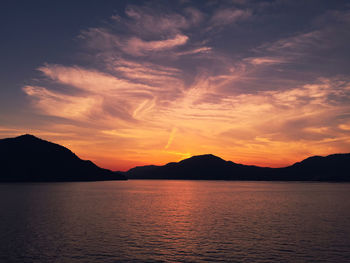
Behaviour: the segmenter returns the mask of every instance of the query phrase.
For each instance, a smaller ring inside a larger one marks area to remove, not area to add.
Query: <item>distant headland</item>
[[[177,162],[172,162],[162,166],[149,165],[136,167],[124,172],[115,172],[98,167],[90,161],[82,160],[68,149],[60,145],[40,139],[32,135],[27,134],[12,138],[0,139],[0,182],[32,182],[81,181],[119,180],[134,179],[170,179],[193,180],[248,180],[271,181],[317,181],[350,182],[350,153],[342,154],[335,154],[324,157],[320,156],[313,156],[285,168],[273,168],[245,165],[223,160],[219,157],[209,154],[196,156]]]
[[[90,181],[113,180],[126,180],[126,177],[120,173],[101,168],[90,161],[82,160],[68,149],[60,145],[40,139],[32,135],[27,134],[13,138],[1,139],[0,142],[0,182],[48,182],[71,181]]]

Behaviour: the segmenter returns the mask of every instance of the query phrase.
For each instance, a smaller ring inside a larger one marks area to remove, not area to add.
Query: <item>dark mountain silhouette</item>
[[[0,182],[19,182],[54,181],[88,181],[111,180],[124,180],[127,178],[120,173],[100,168],[90,161],[82,160],[68,149],[60,145],[49,142],[28,134],[14,138],[0,139]]]
[[[180,179],[203,180],[268,180],[291,181],[350,181],[350,154],[335,154],[324,157],[320,156],[313,156],[285,168],[273,168],[243,165],[224,160],[211,154],[195,156],[178,162],[172,162],[162,166],[141,166],[133,168],[126,172],[114,172],[99,167],[90,161],[82,160],[67,148],[38,138],[32,135],[23,135],[15,138],[0,139],[0,182],[66,181],[89,181],[135,179]]]
[[[321,181],[350,181],[350,153],[345,154],[335,154],[324,157],[320,156],[316,156],[310,157],[300,162],[296,163],[291,166],[284,168],[279,168],[279,173],[283,175],[288,180],[298,180]]]
[[[208,154],[206,155],[194,156],[176,163],[172,162],[162,166],[140,166],[131,169],[124,174],[130,179],[189,179],[212,180],[259,180],[298,181],[350,181],[350,154],[337,154],[324,157],[317,156],[308,158],[291,166],[283,168],[272,168],[244,165],[235,163],[230,161],[226,161],[216,156]]]

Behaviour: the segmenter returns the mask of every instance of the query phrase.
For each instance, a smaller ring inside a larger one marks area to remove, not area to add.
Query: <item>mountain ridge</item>
[[[350,153],[339,153],[326,156],[312,156],[286,167],[278,168],[263,167],[241,164],[225,160],[212,154],[197,155],[177,162],[171,162],[164,165],[155,165],[137,166],[125,172],[115,172],[99,167],[89,160],[82,160],[69,149],[61,145],[44,140],[29,134],[25,134],[14,138],[0,139],[0,182],[67,181],[91,181],[137,179],[179,179],[202,180],[254,180],[277,181],[329,181],[350,182]]]
[[[160,166],[153,165],[141,166],[136,166],[123,173],[130,179],[184,179],[223,180],[255,180],[280,181],[350,181],[350,153],[339,153],[326,156],[312,156],[305,159],[292,165],[280,168],[261,167],[253,165],[246,165],[224,160],[221,158],[211,154],[193,156],[187,159],[182,160],[178,162],[173,162]]]

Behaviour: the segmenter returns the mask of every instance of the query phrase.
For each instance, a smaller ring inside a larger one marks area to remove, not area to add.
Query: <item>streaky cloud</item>
[[[314,154],[326,154],[348,150],[350,146],[349,122],[350,80],[346,49],[350,39],[347,29],[350,23],[348,10],[330,11],[313,18],[310,24],[293,27],[294,31],[283,32],[275,26],[276,13],[272,15],[265,10],[270,6],[277,8],[280,3],[254,5],[249,1],[208,3],[204,6],[195,5],[191,2],[179,4],[177,9],[166,8],[163,3],[153,9],[147,3],[131,4],[102,24],[82,30],[78,38],[83,59],[89,62],[89,67],[78,61],[73,65],[47,63],[38,68],[41,77],[23,88],[37,114],[64,119],[54,127],[63,134],[65,129],[72,133],[65,140],[81,150],[83,144],[77,134],[84,133],[95,138],[100,148],[94,155],[101,153],[110,164],[116,155],[123,155],[118,160],[129,163],[144,159],[148,162],[159,163],[184,156],[209,152],[245,163],[278,166],[282,155],[286,155],[285,164]],[[53,129],[46,125],[45,133]],[[118,152],[108,147],[118,148]],[[94,151],[91,145],[90,152]]]

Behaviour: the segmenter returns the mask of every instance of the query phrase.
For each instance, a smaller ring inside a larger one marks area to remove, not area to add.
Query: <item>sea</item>
[[[350,183],[282,182],[206,181],[166,180],[130,180],[126,181],[0,184],[0,262],[40,263],[45,262],[90,263],[139,262],[350,262]]]

